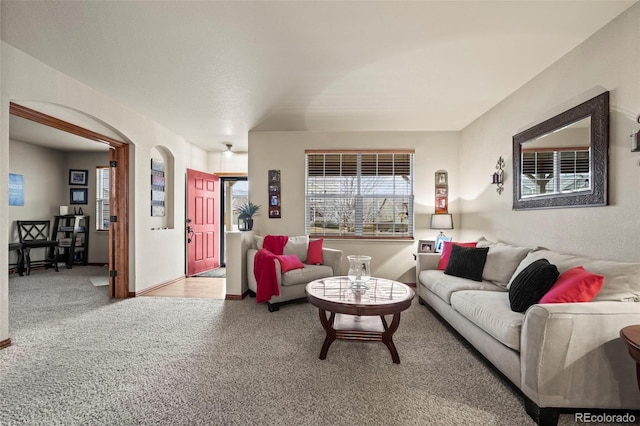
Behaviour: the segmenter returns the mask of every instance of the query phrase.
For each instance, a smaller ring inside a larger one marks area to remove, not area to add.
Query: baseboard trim
[[[246,290],[243,294],[239,295],[227,294],[225,296],[225,300],[242,300],[249,295],[250,291],[248,290]]]
[[[145,295],[145,294],[166,286],[170,285],[185,279],[185,276],[181,276],[174,279],[160,283],[156,285],[149,287],[139,291],[129,293],[130,297],[136,297]]]
[[[246,295],[238,295],[226,294],[225,296],[225,300],[243,300],[245,296]]]
[[[11,339],[10,338],[0,341],[0,350],[3,349],[7,348],[7,347],[11,346]]]

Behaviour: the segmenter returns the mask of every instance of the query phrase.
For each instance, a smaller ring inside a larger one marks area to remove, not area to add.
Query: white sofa
[[[279,261],[274,259],[279,295],[271,297],[267,304],[268,310],[272,312],[277,311],[282,304],[306,300],[305,287],[310,281],[340,275],[342,270],[342,262],[343,252],[339,250],[323,247],[322,252],[323,261],[321,265],[306,265],[307,251],[309,240],[309,236],[290,236],[284,248],[284,254],[294,254],[304,263],[304,268],[292,270],[282,274]],[[264,237],[256,236],[255,246],[247,251],[247,273],[248,285],[253,297],[257,292],[257,283],[254,273],[254,260],[258,249],[262,248],[262,241]]]
[[[527,413],[539,424],[556,424],[560,410],[587,409],[613,409],[640,410],[640,394],[636,377],[635,365],[618,333],[625,326],[640,323],[640,264],[597,260],[560,253],[545,249],[520,247],[480,239],[477,247],[489,247],[481,282],[448,275],[437,269],[439,254],[417,254],[417,291],[420,303],[428,306],[451,326],[520,390],[524,397]],[[578,265],[605,278],[604,285],[593,301],[580,303],[535,304],[523,313],[511,311],[507,286],[524,267],[539,259],[546,259],[558,268],[559,274]]]

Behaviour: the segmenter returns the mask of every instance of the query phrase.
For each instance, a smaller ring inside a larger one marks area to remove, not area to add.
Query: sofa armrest
[[[621,328],[640,322],[640,303],[626,302],[592,302],[588,303],[566,303],[533,305],[526,313],[523,322],[521,337],[521,388],[525,395],[540,407],[619,408],[623,409],[640,408],[640,401],[635,372],[635,365],[619,335]]]
[[[415,253],[416,261],[416,276],[418,276],[421,271],[426,270],[433,270],[437,269],[438,264],[440,257],[440,253]]]
[[[256,253],[259,251],[256,249],[248,249],[247,252],[247,266],[246,264],[247,272],[247,276],[248,288],[255,293],[257,290],[257,283],[254,272],[254,264]],[[282,278],[281,277],[281,269],[280,262],[274,259],[276,270],[277,285],[280,287]]]
[[[342,250],[334,249],[323,247],[322,251],[323,259],[323,264],[332,267],[334,277],[335,276],[342,275],[342,262],[343,252]]]

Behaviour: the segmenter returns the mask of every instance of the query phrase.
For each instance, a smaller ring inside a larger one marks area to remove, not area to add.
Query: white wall
[[[0,183],[0,221],[0,226],[8,226],[9,222],[8,207],[8,181],[9,159],[9,134],[8,130],[9,116],[9,112],[8,108],[0,107]],[[0,346],[9,339],[8,304],[8,278],[7,274],[0,274]],[[0,247],[7,247],[8,241],[7,229],[0,229]],[[5,47],[0,42],[0,82],[2,81],[3,75],[4,60],[1,55]],[[0,250],[0,265],[8,265],[8,253],[4,250]],[[9,99],[4,90],[0,90],[0,102],[2,106],[8,104]],[[2,12],[2,2],[0,2],[0,17]]]
[[[640,206],[640,153],[630,153],[630,134],[640,127],[634,120],[640,113],[640,4],[636,4],[597,33],[462,131],[460,156],[460,185],[463,239],[472,239],[484,234],[488,238],[526,245],[540,245],[557,250],[590,256],[627,261],[640,261],[637,240],[640,236],[638,213]],[[513,171],[512,136],[523,130],[606,90],[610,91],[609,207],[568,208],[524,211],[512,211]],[[487,179],[494,169],[497,158],[502,155],[507,160],[505,191],[500,197]]]
[[[449,173],[449,211],[454,214],[454,226],[458,226],[457,215],[459,208],[458,175],[459,133],[455,132],[250,132],[249,137],[249,160],[248,164],[249,198],[253,202],[262,206],[260,213],[254,217],[254,229],[258,235],[276,234],[289,235],[300,235],[305,233],[305,159],[304,155],[305,149],[415,149],[414,191],[415,195],[415,241],[391,241],[337,240],[325,239],[325,246],[344,250],[345,256],[343,267],[347,265],[346,254],[367,254],[372,256],[372,273],[380,277],[398,280],[402,282],[415,282],[415,264],[412,254],[416,251],[418,239],[434,239],[438,232],[429,228],[430,215],[434,212],[435,198],[435,170],[446,169]],[[282,219],[268,219],[268,173],[270,169],[281,169]],[[456,229],[446,234],[456,236]]]
[[[15,225],[15,220],[52,220],[54,215],[59,214],[59,206],[68,187],[68,170],[66,170],[66,158],[62,152],[27,143],[11,140],[9,148],[9,154],[10,160],[9,173],[24,175],[24,206],[9,206],[9,238],[11,242],[18,242],[18,234]]]
[[[10,242],[18,242],[19,238],[16,224],[16,220],[49,220],[53,227],[53,216],[58,214],[60,202],[67,187],[66,160],[61,152],[27,143],[11,140],[9,150],[10,163],[9,173],[24,175],[24,206],[8,206],[9,216],[7,234]],[[44,249],[33,250],[33,259],[42,259],[44,255]],[[15,263],[17,256],[16,252],[11,252],[9,258],[11,263]]]
[[[2,114],[0,142],[0,173],[6,183],[8,172],[8,122],[10,101],[35,101],[60,105],[80,111],[105,123],[115,129],[131,143],[130,158],[131,185],[129,189],[130,199],[130,291],[140,291],[146,288],[184,275],[184,233],[185,175],[187,167],[207,171],[207,156],[204,151],[191,145],[182,137],[141,115],[119,104],[81,83],[40,62],[7,44],[1,42],[2,102],[0,109]],[[175,158],[175,191],[171,202],[175,203],[174,229],[153,232],[148,224],[150,217],[150,159],[152,146],[164,146]],[[8,233],[7,185],[0,185],[0,233],[4,241]],[[7,330],[4,301],[7,296],[7,277],[0,275],[0,341],[7,335],[2,330]],[[6,251],[0,259],[7,263]]]
[[[84,214],[90,216],[89,243],[89,250],[88,263],[108,263],[108,232],[96,230],[96,172],[96,166],[109,166],[109,156],[108,152],[73,152],[65,155],[64,178],[63,182],[68,183],[68,173],[69,169],[88,170],[87,188],[88,190],[87,205],[69,205],[69,193],[70,185],[64,185],[63,195],[58,205],[68,205],[72,214],[74,208],[81,208]]]
[[[207,154],[208,162],[208,173],[222,173],[239,175],[246,174],[248,170],[248,157],[247,153],[235,153],[231,156],[224,155],[220,152],[210,152]]]

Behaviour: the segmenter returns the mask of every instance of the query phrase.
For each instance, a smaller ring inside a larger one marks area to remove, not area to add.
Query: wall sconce
[[[496,172],[492,175],[492,179],[491,183],[497,185],[496,191],[501,195],[504,189],[504,172],[505,162],[502,156],[500,156],[496,164],[495,169],[496,167]]]
[[[635,132],[632,132],[630,136],[631,140],[631,150],[632,152],[636,152],[640,151],[640,147],[638,145],[638,140],[640,132],[640,130],[639,130]],[[636,121],[640,124],[640,116],[639,114]]]

